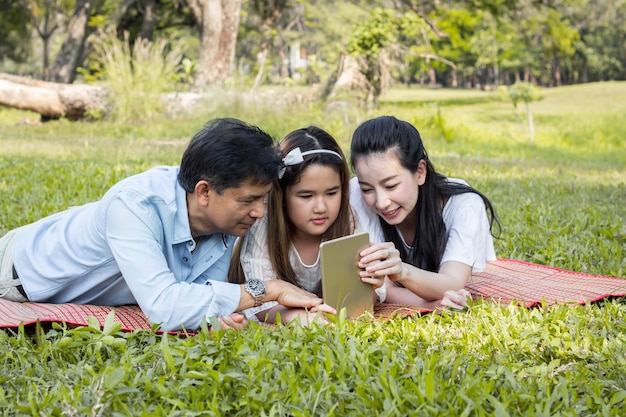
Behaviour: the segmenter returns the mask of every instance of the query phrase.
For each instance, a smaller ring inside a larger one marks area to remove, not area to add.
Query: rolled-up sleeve
[[[261,218],[254,225],[242,239],[241,257],[240,261],[245,277],[246,281],[252,279],[261,279],[265,281],[272,280],[277,278],[270,260],[267,245],[267,218]],[[258,321],[257,314],[278,305],[278,303],[274,301],[264,303],[260,306],[247,309],[242,312],[248,320]]]

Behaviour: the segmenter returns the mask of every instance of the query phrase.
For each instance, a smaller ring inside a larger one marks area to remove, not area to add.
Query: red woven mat
[[[583,304],[596,301],[609,296],[626,296],[626,279],[576,272],[510,259],[499,259],[490,263],[484,271],[473,275],[466,287],[473,295],[505,303],[515,301],[521,305],[529,307],[539,304],[544,300],[546,304],[565,303],[572,303]]]
[[[152,329],[151,325],[139,307],[135,305],[115,307],[88,305],[66,304],[35,303],[29,302],[21,303],[0,299],[0,328],[17,327],[22,323],[26,325],[33,324],[38,321],[42,323],[49,322],[65,322],[70,325],[83,326],[88,325],[88,318],[92,316],[98,319],[102,328],[107,316],[111,311],[115,311],[115,320],[121,323],[123,331],[131,331],[137,329]]]
[[[575,272],[515,260],[499,259],[489,265],[482,273],[473,275],[467,287],[474,297],[480,297],[504,303],[516,302],[526,307],[531,307],[545,300],[546,304],[563,303],[573,303],[582,304],[599,300],[609,296],[626,296],[626,279]],[[97,318],[102,327],[109,311],[114,311],[116,320],[120,322],[124,331],[131,331],[137,329],[152,329],[151,325],[138,306],[111,307],[90,305],[36,303],[29,302],[20,303],[0,299],[0,328],[16,328],[22,323],[29,325],[38,322],[65,322],[70,325],[87,325],[89,316]],[[391,317],[395,315],[404,316],[432,311],[401,304],[375,304],[374,315],[379,318]]]

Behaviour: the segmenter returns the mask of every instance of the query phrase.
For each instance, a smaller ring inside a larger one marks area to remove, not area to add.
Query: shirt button
[[[191,241],[188,241],[188,245],[191,246],[193,245],[193,240],[189,240]]]
[[[188,258],[186,257],[184,257],[182,258],[183,262],[187,262],[188,260]]]

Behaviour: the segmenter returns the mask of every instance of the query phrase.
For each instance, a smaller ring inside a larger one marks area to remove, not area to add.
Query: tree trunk
[[[49,79],[49,53],[50,39],[52,35],[58,27],[56,23],[56,17],[58,5],[58,1],[54,0],[54,4],[50,2],[53,0],[46,0],[43,5],[43,16],[40,22],[37,15],[30,8],[32,18],[34,22],[34,26],[43,43],[43,58],[42,75],[43,79]]]
[[[71,119],[82,119],[88,117],[90,112],[105,112],[105,90],[101,87],[77,84],[64,84],[35,80],[30,78],[0,73],[0,105],[11,107],[23,110],[29,110],[40,114],[43,121],[53,119],[57,119],[64,116]]]
[[[532,113],[529,105],[527,101],[525,104],[527,114],[527,118],[529,129],[529,138],[531,142],[534,142],[534,125]]]
[[[43,60],[42,73],[43,79],[49,79],[49,49],[50,37],[52,33],[49,33],[51,34],[44,36],[40,36],[42,37],[43,47]]]
[[[280,67],[279,76],[281,80],[289,77],[289,60],[286,53],[285,48],[285,43],[281,41],[280,44],[278,51],[278,55],[280,59]]]
[[[331,72],[327,80],[323,84],[320,95],[320,100],[325,101],[334,93],[339,77],[343,75],[344,69],[344,65],[348,59],[345,55],[341,54],[337,62],[337,68]]]
[[[124,0],[109,16],[105,25],[101,30],[106,31],[110,28],[117,29],[121,19],[125,16],[129,8],[139,0]],[[86,37],[82,50],[80,58],[78,60],[78,65],[84,62],[89,55],[93,52],[94,48],[93,44],[94,43],[90,42],[89,36]]]
[[[436,73],[434,69],[430,63],[430,59],[428,57],[426,60],[426,65],[428,69],[429,87],[431,88],[435,88],[437,84],[436,79]]]
[[[201,40],[198,67],[193,86],[195,90],[205,89],[208,85],[222,83],[231,73],[234,60],[237,34],[239,24],[241,5],[242,0],[188,0],[189,5],[200,28]]]
[[[370,65],[364,58],[347,55],[342,57],[337,74],[336,80],[326,99],[330,100],[337,96],[341,97],[343,92],[357,96],[361,107],[368,108],[376,108],[378,104],[378,97],[380,93],[380,65]],[[378,82],[371,82],[378,79]],[[325,91],[322,95],[326,95]]]
[[[152,39],[154,28],[156,23],[155,0],[144,0],[144,15],[142,25],[141,37],[151,41]]]
[[[494,84],[496,87],[500,85],[500,74],[498,62],[497,61],[493,63],[493,70]]]
[[[559,59],[558,53],[554,52],[554,84],[557,88],[558,87],[562,85],[561,74],[560,60]]]
[[[83,47],[87,36],[87,27],[92,8],[94,4],[95,0],[78,0],[76,6],[74,14],[70,20],[69,24],[67,37],[63,44],[54,64],[50,72],[50,80],[62,83],[70,83],[74,81],[77,67],[80,65],[81,61]]]
[[[379,96],[385,94],[388,90],[391,84],[392,77],[391,70],[391,65],[389,56],[388,52],[384,49],[382,49],[379,55],[379,59],[378,59],[380,75],[379,76],[379,87],[375,90],[376,98],[376,107],[377,105]]]
[[[257,61],[259,68],[252,87],[251,91],[256,91],[262,83],[265,74],[265,70],[268,54],[269,56],[269,44],[263,43],[261,51],[257,55]]]

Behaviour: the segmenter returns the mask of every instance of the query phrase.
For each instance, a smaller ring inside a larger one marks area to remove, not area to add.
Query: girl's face
[[[302,174],[298,183],[286,187],[285,194],[286,213],[295,228],[294,235],[300,237],[318,237],[324,234],[337,219],[341,204],[341,184],[340,175],[333,167],[316,164],[307,167]]]
[[[412,173],[401,165],[395,150],[391,149],[383,153],[376,153],[360,157],[356,160],[355,169],[364,202],[370,207],[390,225],[402,225],[408,218],[410,222],[416,222],[416,215],[415,210],[419,194],[418,186],[424,184],[426,177],[426,163],[422,159],[416,172]]]

